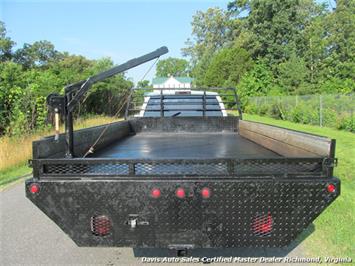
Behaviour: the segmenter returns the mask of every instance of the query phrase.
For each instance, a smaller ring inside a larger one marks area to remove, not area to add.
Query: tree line
[[[233,0],[225,9],[217,8],[209,8],[206,12],[198,11],[192,18],[192,31],[191,38],[186,41],[186,47],[182,49],[183,54],[190,59],[189,65],[187,60],[172,58],[160,61],[157,67],[157,75],[161,76],[182,74],[194,77],[196,86],[216,86],[237,87],[240,95],[246,102],[249,96],[280,95],[298,95],[324,93],[350,93],[354,91],[355,65],[355,0],[338,0],[333,8],[312,0]]]
[[[177,74],[181,73],[194,77],[195,86],[214,87],[236,87],[241,100],[244,111],[302,123],[323,119],[326,125],[331,125],[337,128],[355,131],[353,108],[349,104],[350,98],[344,102],[344,109],[339,111],[339,97],[327,102],[327,108],[323,110],[323,118],[319,117],[319,98],[314,97],[309,101],[301,102],[292,107],[279,101],[259,106],[250,101],[251,97],[266,96],[284,96],[318,94],[352,94],[355,89],[355,0],[337,0],[335,8],[312,0],[233,0],[224,8],[210,8],[206,11],[198,11],[193,17],[191,38],[187,40],[182,52],[190,60],[173,64],[178,59],[170,58],[158,63],[162,64],[157,75]]]
[[[336,7],[332,8],[324,4],[320,4],[312,0],[233,0],[225,9],[217,8],[209,8],[206,12],[198,11],[192,21],[192,38],[187,41],[183,53],[191,59],[191,74],[195,79],[196,85],[211,86],[233,86],[238,87],[239,94],[246,101],[249,96],[278,95],[297,95],[323,93],[350,93],[354,91],[355,67],[355,0],[336,0]]]
[[[112,67],[114,62],[109,58],[104,58],[97,60],[91,60],[79,55],[73,55],[66,52],[60,52],[56,50],[53,44],[48,41],[38,41],[31,44],[25,43],[22,48],[14,49],[15,43],[6,33],[5,23],[0,22],[0,134],[18,135],[36,130],[45,128],[48,124],[49,115],[46,104],[46,97],[51,93],[63,93],[64,86],[87,78],[92,75]],[[122,96],[133,86],[132,81],[128,80],[123,73],[108,79],[93,86],[83,103],[77,109],[75,115],[78,116],[92,113],[99,114],[112,115],[116,113],[119,107]]]
[[[233,0],[224,8],[210,8],[205,11],[198,11],[192,18],[192,33],[181,52],[189,59],[169,58],[158,62],[156,68],[156,76],[192,76],[196,86],[211,86],[236,87],[244,109],[248,111],[256,110],[255,106],[248,106],[248,98],[256,96],[302,95],[309,94],[344,94],[353,93],[355,89],[355,0],[338,0],[335,7],[330,7],[312,0]],[[83,56],[57,51],[52,43],[45,41],[38,41],[31,44],[24,44],[22,48],[14,49],[15,43],[6,33],[5,23],[0,22],[0,134],[20,134],[45,127],[48,120],[46,104],[46,96],[53,92],[62,93],[65,85],[84,79],[91,75],[112,67],[113,63],[109,57],[91,61]],[[94,113],[112,115],[117,111],[121,97],[134,84],[122,74],[95,85],[84,102],[76,112],[76,115]],[[261,109],[277,118],[286,118],[285,112],[290,112],[295,110],[281,110],[281,106],[272,106],[269,111],[266,107]],[[311,110],[300,106],[295,112],[298,117],[307,115]],[[345,120],[353,128],[353,117],[343,116]],[[150,82],[144,81],[137,85],[148,86]]]

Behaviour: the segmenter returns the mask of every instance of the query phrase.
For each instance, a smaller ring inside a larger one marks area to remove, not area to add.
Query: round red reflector
[[[211,190],[208,188],[204,188],[201,190],[201,194],[204,199],[205,197],[205,199],[210,197],[211,195]]]
[[[40,188],[38,184],[34,183],[30,185],[29,189],[32,194],[38,193],[40,190]]]
[[[160,189],[156,188],[154,188],[153,190],[152,188],[151,195],[153,198],[158,198],[161,196],[161,192]]]
[[[185,196],[185,192],[183,188],[178,188],[176,191],[176,196],[179,198],[184,198]]]
[[[336,188],[334,184],[328,184],[327,189],[329,193],[331,193],[335,192]]]

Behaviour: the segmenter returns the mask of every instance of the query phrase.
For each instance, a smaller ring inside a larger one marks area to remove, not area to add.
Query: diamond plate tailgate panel
[[[165,180],[117,180],[105,181],[83,180],[39,181],[40,193],[30,194],[28,187],[35,180],[27,180],[26,185],[27,197],[35,204],[80,246],[116,246],[139,247],[168,247],[174,245],[190,245],[194,247],[275,247],[286,246],[300,234],[340,193],[340,183],[337,178],[281,179],[266,178],[260,179],[250,177],[242,179],[202,179],[194,180],[173,179]],[[107,235],[99,236],[92,232],[92,219],[101,215],[108,217],[112,225]],[[203,198],[201,192],[206,186],[212,192],[209,198]],[[175,194],[177,188],[184,188],[185,198],[178,198]],[[161,191],[158,198],[152,197],[151,192],[155,187]],[[327,187],[331,182],[336,188],[334,192],[328,192]],[[136,226],[132,227],[131,219],[135,220]]]

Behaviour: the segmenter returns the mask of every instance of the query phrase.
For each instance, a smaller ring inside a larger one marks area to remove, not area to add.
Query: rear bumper
[[[279,247],[289,245],[340,193],[340,182],[338,178],[279,179],[270,178],[249,178],[230,179],[226,178],[186,180],[179,179],[153,180],[45,180],[41,181],[32,179],[26,181],[26,194],[29,199],[62,229],[79,246],[155,247],[168,248],[183,246],[193,248],[216,247]],[[102,237],[92,233],[94,218],[103,215],[109,218],[108,234]],[[41,187],[38,193],[31,193],[28,188],[35,182]],[[176,193],[177,188],[184,188],[185,198],[177,198]],[[209,188],[211,193],[209,198],[203,198],[201,192],[203,188]],[[154,188],[160,189],[160,196],[156,198],[152,197],[151,192]],[[329,192],[327,188],[329,184],[335,185],[335,191]],[[134,219],[136,226],[131,225]]]

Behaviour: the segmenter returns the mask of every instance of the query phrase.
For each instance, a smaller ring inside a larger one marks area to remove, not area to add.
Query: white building
[[[153,88],[191,88],[193,79],[189,77],[176,77],[170,76],[172,77],[160,77],[154,78],[152,82],[153,86]]]

